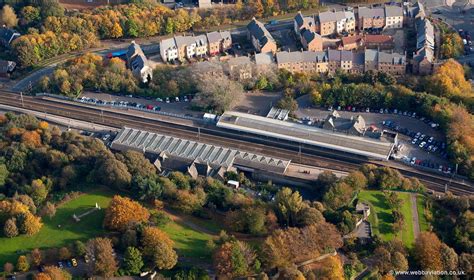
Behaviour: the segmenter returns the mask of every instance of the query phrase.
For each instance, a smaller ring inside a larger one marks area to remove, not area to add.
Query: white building
[[[404,18],[403,11],[402,7],[401,7],[397,5],[386,5],[385,8],[385,18],[386,16],[385,24],[385,28],[387,29],[402,28],[403,26],[403,22]]]
[[[160,53],[163,61],[166,62],[170,62],[175,60],[178,59],[178,51],[174,38],[168,38],[170,39],[165,39],[160,42]]]
[[[196,46],[195,47],[195,56],[200,57],[202,57],[206,55],[208,48],[207,37],[204,35],[200,35],[195,37],[194,36]]]
[[[351,11],[340,11],[335,13],[336,17],[336,29],[337,33],[347,32],[350,33],[354,31],[355,29],[355,16],[353,12]]]

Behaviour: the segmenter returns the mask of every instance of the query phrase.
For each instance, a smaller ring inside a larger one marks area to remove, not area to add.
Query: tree
[[[26,6],[22,8],[20,14],[22,22],[22,24],[27,25],[31,24],[39,20],[40,18],[40,9],[32,6]]]
[[[444,270],[449,271],[453,271],[457,269],[458,265],[458,256],[456,252],[451,248],[444,243],[442,243],[442,245],[440,255],[441,253],[441,259],[443,264]]]
[[[342,264],[341,259],[337,256],[330,256],[322,261],[322,263],[321,268],[316,271],[316,273],[317,279],[332,280],[343,280],[344,278],[344,273]]]
[[[306,279],[301,271],[300,271],[293,265],[294,266],[290,266],[284,267],[280,272],[280,276],[279,274],[278,280],[304,280]]]
[[[21,272],[25,272],[29,270],[30,266],[30,265],[26,256],[22,255],[20,256],[19,257],[17,261],[16,268],[16,269]]]
[[[464,50],[463,40],[457,32],[447,32],[449,33],[444,33],[442,37],[442,43],[440,49],[441,55],[445,58],[455,58],[463,54]]]
[[[8,262],[6,262],[3,267],[4,271],[7,273],[12,273],[14,270],[14,265],[12,263]]]
[[[41,263],[42,259],[42,255],[41,251],[37,248],[35,248],[31,253],[31,258],[34,266],[39,266]]]
[[[98,161],[98,165],[95,169],[97,173],[94,177],[98,178],[101,183],[111,186],[118,189],[124,189],[130,185],[131,181],[131,175],[128,171],[127,166],[122,162],[116,159],[112,153],[103,157]]]
[[[46,266],[44,270],[44,274],[45,274],[52,280],[72,280],[72,276],[66,271],[58,267],[54,266]]]
[[[54,204],[48,201],[43,208],[42,207],[41,214],[42,216],[46,216],[50,218],[50,219],[54,217],[56,213],[56,208]]]
[[[143,254],[151,260],[156,265],[158,269],[171,269],[176,265],[177,261],[177,255],[173,248],[173,241],[163,232],[157,228],[153,227],[146,227],[143,229],[141,242],[142,244],[142,250]]]
[[[243,95],[243,89],[241,84],[231,80],[226,76],[215,77],[211,76],[205,76],[196,80],[198,92],[192,103],[198,107],[216,112],[222,112],[230,108],[234,104],[239,102]]]
[[[74,250],[75,256],[83,256],[87,253],[87,249],[85,244],[81,241],[80,240],[76,240],[74,243]]]
[[[406,258],[402,253],[398,252],[394,252],[392,258],[392,263],[395,270],[402,271],[407,271],[408,269],[408,262]]]
[[[40,147],[42,145],[41,141],[41,137],[39,133],[36,131],[26,131],[22,134],[21,138],[21,142],[25,144],[27,147],[34,148]]]
[[[442,243],[434,233],[430,232],[421,232],[416,240],[414,250],[415,258],[418,263],[423,270],[443,270],[443,265],[440,253],[442,249]]]
[[[150,177],[156,174],[156,167],[145,157],[143,153],[131,150],[130,150],[117,154],[117,159],[125,163],[130,174],[135,177],[137,176],[144,177]]]
[[[5,222],[3,230],[5,236],[11,238],[17,236],[18,236],[19,232],[16,223],[16,219],[14,218],[10,218]]]
[[[118,22],[115,22],[113,25],[110,36],[112,38],[119,38],[123,36],[123,32],[122,28]]]
[[[284,267],[303,261],[320,256],[324,252],[328,250],[335,250],[342,246],[342,239],[335,226],[326,222],[315,224],[300,229],[298,228],[288,228],[284,230],[277,230],[273,232],[271,236],[267,237],[262,246],[262,251],[263,261],[267,268]]]
[[[43,225],[41,221],[41,218],[35,216],[29,212],[25,212],[20,215],[19,218],[20,227],[19,228],[21,233],[23,233],[30,236],[35,234],[39,232],[39,231]]]
[[[130,199],[126,197],[115,195],[111,201],[108,208],[106,210],[104,221],[104,226],[110,229],[115,230],[124,231],[131,225],[147,221],[149,219],[150,215],[149,211],[137,202]]]
[[[92,263],[92,268],[94,273],[101,276],[108,278],[113,276],[117,270],[117,262],[114,256],[114,252],[111,240],[107,238],[94,238],[96,239],[89,240],[86,245],[87,249],[87,254],[91,259],[95,258],[97,260]]]
[[[5,184],[7,177],[8,179],[9,173],[9,172],[5,164],[0,164],[0,187],[3,187]]]
[[[285,187],[279,190],[275,196],[275,204],[278,215],[281,221],[281,224],[290,226],[294,226],[297,221],[297,216],[299,212],[303,209],[304,205],[303,200],[301,196],[298,191],[293,192],[290,188]]]
[[[14,10],[11,6],[5,4],[0,12],[0,25],[5,25],[8,27],[13,28],[11,27],[16,27],[18,23],[18,19]]]
[[[61,247],[59,250],[59,259],[62,260],[66,260],[70,258],[71,256],[71,254],[68,248],[66,247]]]
[[[456,61],[452,59],[449,59],[439,67],[431,77],[428,82],[427,87],[432,93],[436,95],[445,97],[450,98],[454,96],[469,96],[472,92],[472,88],[470,82],[466,80],[465,76],[464,69],[461,64]]]
[[[30,190],[29,191],[31,197],[35,203],[35,205],[40,206],[42,203],[46,198],[48,194],[48,191],[45,185],[41,179],[36,179],[32,181]]]
[[[43,272],[36,274],[34,278],[34,280],[52,280],[50,276],[47,274]]]
[[[213,256],[214,266],[216,268],[217,274],[221,277],[229,278],[233,278],[247,274],[253,270],[254,263],[256,262],[256,254],[247,244],[240,241],[230,241],[222,244],[215,252]]]
[[[128,247],[125,252],[123,263],[124,269],[130,274],[135,275],[133,274],[138,274],[140,273],[143,266],[144,265],[141,252],[136,248],[134,247]]]

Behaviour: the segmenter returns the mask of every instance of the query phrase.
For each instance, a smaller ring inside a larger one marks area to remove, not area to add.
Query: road
[[[152,117],[137,116],[135,112],[112,111],[76,103],[64,103],[32,97],[24,96],[24,108],[61,116],[105,125],[117,128],[125,126],[152,131],[156,131],[177,137],[209,143],[241,150],[290,160],[296,163],[345,172],[357,170],[361,164],[370,163],[395,168],[408,177],[416,177],[429,188],[438,192],[444,192],[444,186],[449,183],[449,190],[456,194],[463,195],[473,194],[474,185],[470,182],[457,179],[452,179],[412,168],[389,161],[388,162],[372,161],[347,154],[342,154],[312,146],[301,145],[301,154],[298,153],[300,146],[292,142],[279,139],[262,137],[218,128],[214,125],[208,125],[196,122],[188,125],[179,124],[181,120],[168,117],[167,121],[163,120],[159,114]],[[23,107],[18,94],[0,90],[0,104],[4,104],[17,107]]]

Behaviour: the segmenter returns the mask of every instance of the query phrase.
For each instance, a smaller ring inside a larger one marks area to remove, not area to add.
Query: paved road
[[[416,238],[419,236],[420,232],[419,219],[419,215],[417,207],[417,194],[415,193],[410,193],[410,200],[412,212],[413,226],[413,230],[415,238]]]

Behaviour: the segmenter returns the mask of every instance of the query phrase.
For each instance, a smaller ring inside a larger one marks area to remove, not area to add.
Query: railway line
[[[101,108],[72,103],[60,102],[28,96],[21,97],[16,93],[1,90],[0,95],[0,103],[3,104],[46,113],[119,128],[124,126],[168,134],[177,137],[219,145],[280,158],[290,159],[294,162],[337,171],[349,172],[358,169],[360,164],[367,163],[392,167],[397,169],[406,176],[417,178],[429,188],[438,192],[444,192],[445,185],[449,183],[449,191],[459,195],[469,195],[474,193],[472,185],[468,183],[464,184],[444,177],[399,166],[391,162],[385,162],[371,161],[363,158],[331,151],[280,140],[231,131],[201,124],[187,125],[134,115],[129,112],[108,111]]]

